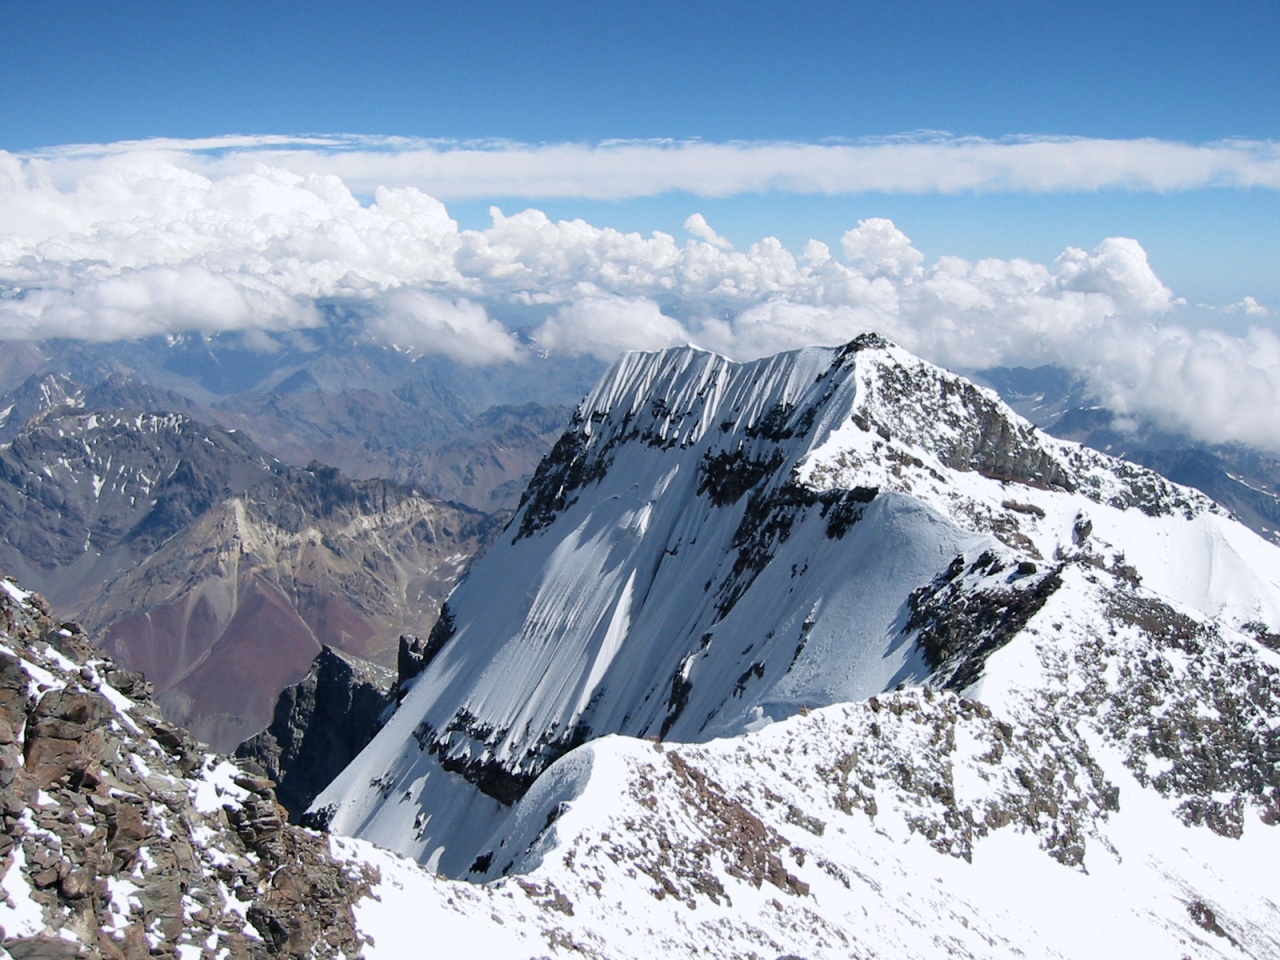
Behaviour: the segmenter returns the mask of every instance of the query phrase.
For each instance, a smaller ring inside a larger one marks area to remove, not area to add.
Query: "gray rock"
[[[378,729],[379,721],[392,700],[391,693],[395,678],[390,671],[324,646],[304,679],[281,693],[269,728],[244,743],[236,750],[237,757],[255,761],[277,785],[276,794],[295,824],[319,792],[362,750]]]

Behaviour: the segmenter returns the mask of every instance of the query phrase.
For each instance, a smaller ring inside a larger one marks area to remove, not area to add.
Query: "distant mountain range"
[[[423,493],[490,511],[512,507],[537,461],[559,433],[571,407],[601,369],[596,361],[551,359],[526,348],[524,361],[495,369],[474,369],[437,357],[418,357],[361,340],[357,331],[335,320],[333,325],[304,333],[172,337],[103,344],[64,342],[25,346],[0,374],[0,442],[12,441],[33,417],[63,406],[102,411],[122,409],[184,414],[208,423],[245,432],[283,462],[302,467],[314,460],[338,468],[355,479],[389,479],[418,488]]]
[[[560,363],[553,378],[532,350],[520,369],[487,374],[365,343],[338,319],[330,328],[285,336],[171,337],[109,344],[61,343],[22,346],[9,355],[0,403],[0,562],[49,597],[61,615],[83,619],[122,662],[147,672],[168,715],[223,751],[266,726],[280,689],[302,678],[322,644],[362,658],[393,662],[399,633],[429,633],[442,600],[467,564],[500,530],[539,459],[561,430],[568,408],[531,401],[529,395],[552,395],[577,366]]]
[[[147,672],[168,715],[223,751],[266,726],[279,690],[303,676],[322,643],[364,657],[393,662],[399,633],[428,630],[443,600],[469,560],[500,530],[505,518],[426,498],[386,480],[351,481],[330,467],[292,468],[274,459],[244,435],[198,422],[180,414],[97,413],[59,408],[36,419],[0,452],[0,519],[6,531],[0,562],[48,595],[62,615],[80,617],[121,664]]]

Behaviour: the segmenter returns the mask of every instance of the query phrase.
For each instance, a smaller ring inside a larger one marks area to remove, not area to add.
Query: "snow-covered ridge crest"
[[[1276,551],[1200,496],[1137,467],[1044,436],[988,393],[873,335],[841,347],[805,349],[742,365],[693,347],[622,357],[580,406],[569,428],[536,472],[504,543],[484,557],[453,594],[429,645],[433,659],[381,735],[316,802],[319,820],[407,853],[455,876],[467,874],[514,804],[555,760],[588,740],[610,733],[692,742],[737,735],[817,706],[861,700],[906,683],[979,689],[991,654],[1018,639],[1054,595],[1081,587],[1066,571],[1083,568],[1227,626],[1280,633],[1280,565]]]
[[[576,457],[566,470],[548,472],[548,480],[589,481],[607,468],[608,453],[620,443],[638,440],[663,449],[704,445],[709,464],[776,460],[775,446],[792,466],[791,479],[816,491],[864,487],[910,493],[942,508],[975,498],[975,491],[955,489],[955,473],[975,472],[984,478],[1027,487],[1080,493],[1092,501],[1122,508],[1135,507],[1151,515],[1194,514],[1217,509],[1206,496],[1168,482],[1154,472],[1043,434],[990,391],[925,361],[872,333],[839,348],[812,347],[742,364],[694,347],[623,356],[579,406],[563,447],[573,446]],[[520,520],[522,533],[544,520],[546,493],[535,480],[525,498],[544,497]],[[961,516],[979,529],[1000,534],[1006,525],[981,516],[983,509],[970,502]],[[552,496],[567,499],[571,490],[561,482]],[[1003,507],[1015,519],[1029,513]]]

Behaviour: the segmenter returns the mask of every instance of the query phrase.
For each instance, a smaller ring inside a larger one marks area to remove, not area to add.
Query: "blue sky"
[[[7,92],[0,141],[9,150],[76,142],[241,133],[338,132],[456,138],[502,137],[525,141],[668,137],[719,140],[852,138],[927,129],[994,138],[1015,133],[1198,140],[1274,137],[1280,112],[1279,11],[1267,2],[1099,2],[1014,4],[987,2],[647,2],[634,4],[474,2],[167,3],[11,2],[3,3],[6,43],[0,74]]]
[[[600,355],[691,340],[740,356],[879,327],[944,365],[1057,362],[1081,371],[1113,405],[1211,436],[1225,417],[1269,417],[1277,427],[1233,434],[1280,450],[1280,4],[1259,2],[897,3],[335,3],[1,2],[0,111],[0,339],[131,336],[182,329],[297,328],[317,322],[316,302],[336,296],[370,301],[382,335],[470,362],[512,362],[499,318],[522,317],[556,348]]]
[[[0,60],[0,148],[15,152],[61,144],[226,134],[358,133],[453,139],[502,138],[528,143],[636,138],[821,142],[933,130],[989,138],[1026,135],[1161,139],[1191,143],[1280,137],[1280,6],[1263,2],[959,3],[921,2],[553,3],[60,3],[4,2],[6,53]],[[1169,192],[1110,189],[1080,192],[889,196],[871,191],[802,198],[775,191],[715,201],[707,217],[740,246],[771,233],[792,244],[811,235],[830,242],[867,215],[892,217],[929,255],[1053,257],[1067,245],[1090,246],[1109,235],[1136,236],[1163,277],[1191,301],[1232,302],[1247,294],[1280,305],[1280,210],[1275,190],[1198,189]],[[526,204],[620,228],[677,232],[687,214],[707,204],[677,192],[630,202],[595,203],[562,197],[494,197],[508,211]],[[465,227],[487,224],[489,198],[449,204]]]

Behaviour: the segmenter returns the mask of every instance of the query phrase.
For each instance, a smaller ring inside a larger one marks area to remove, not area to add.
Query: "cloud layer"
[[[1197,144],[1150,139],[1015,137],[998,140],[925,133],[884,139],[812,143],[667,141],[655,140],[533,144],[499,141],[472,143],[384,137],[229,137],[187,141],[158,139],[118,144],[51,148],[21,158],[54,183],[67,184],[112,157],[163,156],[195,173],[218,179],[271,166],[319,176],[336,176],[359,195],[371,195],[379,186],[414,187],[447,201],[503,197],[625,199],[681,191],[711,198],[772,191],[810,194],[1094,191],[1109,188],[1164,192],[1209,187],[1280,189],[1280,142],[1239,139]]]
[[[666,189],[693,170],[709,193],[788,183],[790,189],[836,189],[851,176],[897,176],[898,188],[967,189],[1036,182],[1044,189],[1081,188],[1126,177],[1167,188],[1208,183],[1280,185],[1273,144],[1228,144],[1198,148],[1141,141],[915,142],[834,146],[635,145],[486,148],[242,138],[197,144],[156,142],[54,151],[35,158],[0,153],[0,339],[119,338],[187,330],[294,329],[321,323],[317,300],[359,301],[371,335],[417,351],[442,353],[469,364],[515,361],[518,345],[492,311],[520,306],[540,347],[609,359],[621,351],[692,342],[744,359],[813,342],[838,343],[866,330],[880,330],[929,359],[966,371],[996,364],[1058,363],[1087,375],[1107,404],[1211,440],[1237,440],[1280,451],[1280,341],[1266,328],[1238,337],[1180,327],[1183,307],[1152,269],[1137,241],[1112,237],[1091,250],[1068,248],[1052,263],[942,257],[931,263],[890,220],[866,219],[845,233],[836,252],[817,240],[794,252],[770,237],[738,251],[697,212],[685,222],[686,236],[626,233],[580,221],[553,221],[534,208],[508,216],[496,209],[488,229],[461,231],[442,202],[406,180],[435,176],[412,171],[423,153],[447,166],[465,155],[497,165],[472,171],[473,186],[532,155],[558,158],[565,185],[582,176],[581,153],[598,166],[601,185],[628,166],[653,189]],[[1230,308],[1240,317],[1265,323],[1268,309],[1248,296]],[[376,162],[385,165],[390,186],[355,187]],[[540,160],[522,168],[535,186],[557,166]],[[934,155],[963,159],[944,174]],[[804,158],[806,173],[778,173]]]

